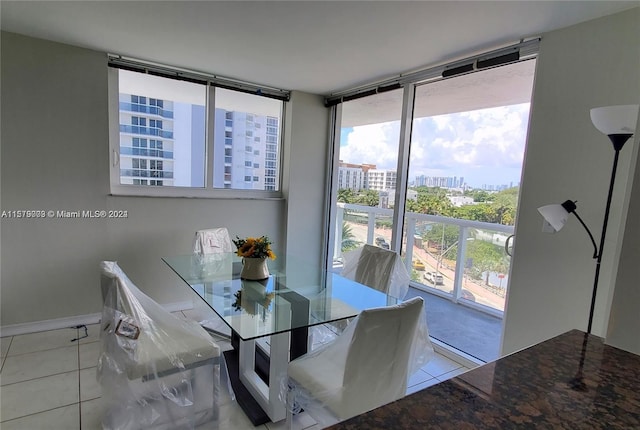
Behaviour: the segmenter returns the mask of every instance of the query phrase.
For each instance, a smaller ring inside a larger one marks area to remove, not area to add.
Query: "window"
[[[338,102],[340,106],[335,124],[335,154],[329,212],[330,226],[326,240],[331,245],[327,259],[340,267],[342,253],[363,243],[381,245],[385,241],[404,256],[413,291],[437,296],[439,301],[449,300],[458,309],[470,308],[478,314],[485,313],[492,318],[502,318],[508,289],[509,259],[504,250],[505,241],[512,233],[517,209],[518,187],[524,153],[536,59],[526,58],[519,61],[479,69],[471,73],[407,83],[399,89]],[[434,318],[427,314],[430,335],[450,347],[459,349],[484,361],[498,357],[499,331],[491,330],[479,337],[477,344],[465,341],[477,335],[478,325],[472,325],[450,330],[460,316],[446,311]],[[412,100],[410,106],[403,104],[406,99]]]
[[[207,197],[248,195],[238,193],[230,195],[229,190],[253,190],[255,196],[255,191],[279,191],[279,177],[274,177],[267,188],[261,171],[258,176],[245,174],[244,168],[259,168],[268,159],[273,162],[275,171],[279,171],[281,130],[284,102],[278,99],[207,85],[207,81],[186,81],[123,69],[110,68],[111,107],[110,116],[114,132],[111,139],[111,189],[114,194],[133,195],[198,196]],[[233,160],[243,153],[253,158],[240,165],[234,165]],[[273,146],[266,152],[255,148],[268,139]],[[268,194],[271,198],[280,194]],[[271,124],[268,131],[264,125]],[[139,186],[147,186],[146,191]]]

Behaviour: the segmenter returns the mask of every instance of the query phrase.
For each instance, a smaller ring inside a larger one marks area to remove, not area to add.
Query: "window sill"
[[[219,199],[242,200],[285,200],[281,191],[240,190],[226,189],[205,189],[181,187],[168,187],[164,186],[160,187],[144,186],[125,186],[120,185],[111,187],[110,196],[119,197],[183,198]]]

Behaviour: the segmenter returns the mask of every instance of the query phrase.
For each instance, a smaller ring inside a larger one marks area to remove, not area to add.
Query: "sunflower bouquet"
[[[242,239],[237,236],[235,240],[232,240],[237,249],[237,255],[246,258],[269,258],[273,260],[277,257],[271,249],[272,242],[270,240],[267,236],[262,236],[257,238],[251,237],[247,237],[246,239]]]
[[[262,308],[264,318],[265,309],[268,309],[275,295],[273,292],[258,296],[250,290],[248,290],[243,293],[244,289],[241,289],[234,293],[235,301],[231,304],[235,311],[238,311],[242,309],[250,315],[256,315],[258,308],[254,305],[259,304]]]

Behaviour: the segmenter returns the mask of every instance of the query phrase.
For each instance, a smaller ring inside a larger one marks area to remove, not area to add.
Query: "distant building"
[[[474,204],[474,200],[472,197],[464,196],[447,196],[448,198],[451,202],[453,206],[460,207],[464,205]]]
[[[124,184],[162,186],[205,187],[205,106],[158,99],[138,95],[119,93],[120,131],[120,182]],[[272,117],[215,109],[213,188],[276,190],[278,173],[278,145],[279,119]]]
[[[438,177],[421,175],[416,177],[415,182],[415,186],[439,187],[442,188],[464,188],[464,177],[457,178],[456,176],[450,177]]]
[[[372,169],[367,172],[367,188],[373,190],[381,191],[386,190],[395,190],[397,178],[397,172],[394,170],[386,170]]]

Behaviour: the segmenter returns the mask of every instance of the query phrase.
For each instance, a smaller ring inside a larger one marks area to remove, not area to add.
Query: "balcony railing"
[[[159,149],[140,148],[134,147],[127,147],[121,146],[120,151],[121,154],[124,155],[145,156],[162,158],[167,159],[173,159],[173,152]]]
[[[173,131],[166,131],[161,129],[148,127],[128,125],[120,125],[120,132],[135,134],[147,135],[152,136],[157,136],[169,139],[173,139]]]
[[[132,112],[143,113],[160,116],[164,118],[171,119],[174,117],[173,111],[161,108],[154,106],[143,105],[139,104],[135,104],[124,102],[120,102],[119,107],[120,111],[127,111]]]
[[[405,214],[402,253],[408,272],[412,275],[411,286],[502,319],[508,285],[508,271],[509,259],[504,250],[505,241],[514,231],[514,227],[497,224],[408,212]],[[371,244],[386,247],[390,241],[393,210],[350,204],[338,203],[334,252],[334,264],[340,264],[343,244],[343,221],[352,232],[351,245]],[[425,241],[423,233],[433,229],[442,233],[437,240]],[[451,243],[451,226],[457,231],[457,240]],[[448,241],[444,241],[446,228]]]
[[[164,178],[169,179],[173,178],[174,171],[147,170],[143,169],[120,169],[120,177],[146,178]]]

